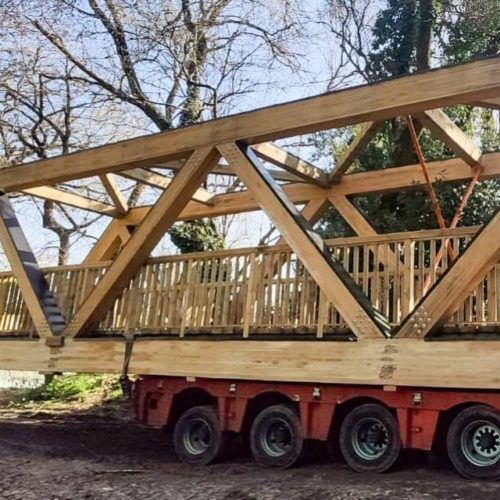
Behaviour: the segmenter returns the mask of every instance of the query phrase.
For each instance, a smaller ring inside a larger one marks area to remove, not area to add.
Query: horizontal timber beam
[[[377,121],[451,105],[485,100],[500,96],[500,55],[489,58],[462,65],[439,69],[359,87],[339,91],[284,104],[278,105],[170,131],[107,145],[85,151],[4,169],[0,173],[0,189],[7,191],[18,191],[36,186],[56,184],[64,181],[132,168],[148,166],[175,159],[184,158],[195,148],[242,140],[249,144],[255,144],[331,128],[342,127],[362,122]]]
[[[361,339],[355,342],[321,341],[249,341],[153,340],[139,339],[135,341],[130,362],[129,373],[174,376],[319,383],[340,383],[471,389],[500,389],[500,349],[492,349],[492,341],[443,341],[425,342],[420,339],[376,339]],[[97,339],[91,340],[66,339],[63,348],[49,349],[42,342],[21,340],[0,340],[0,368],[12,370],[121,373],[125,350],[125,342],[120,340]]]
[[[118,217],[122,215],[122,212],[114,206],[78,195],[64,191],[55,187],[47,186],[32,188],[22,191],[26,194],[39,198],[53,201],[74,207],[112,217]]]
[[[496,110],[500,110],[500,97],[496,97],[498,98],[486,99],[481,101],[481,102],[475,103],[473,103],[478,105],[478,106],[490,108]]]
[[[323,199],[331,194],[349,196],[360,195],[375,192],[382,192],[406,188],[414,188],[425,185],[425,181],[422,175],[420,164],[346,175],[343,176],[341,182],[333,185],[327,189],[309,184],[296,183],[282,186],[283,190],[292,202],[296,204],[302,204],[312,200]],[[191,220],[204,217],[215,217],[230,214],[236,214],[260,210],[260,206],[251,192],[247,190],[239,192],[215,195],[213,205],[209,206],[193,201],[189,202],[179,216],[179,220]],[[432,182],[449,182],[470,180],[473,174],[471,168],[460,158],[431,162],[427,165]],[[479,180],[500,178],[500,153],[482,154],[481,163],[484,168]],[[129,215],[130,221],[140,221],[151,207],[138,207],[130,211]]]

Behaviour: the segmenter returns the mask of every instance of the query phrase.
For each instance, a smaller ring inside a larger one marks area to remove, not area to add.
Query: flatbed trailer
[[[134,386],[134,413],[140,423],[172,433],[176,454],[182,461],[198,465],[220,460],[228,451],[230,440],[237,438],[250,445],[254,457],[260,465],[283,468],[298,463],[306,452],[308,441],[324,441],[332,451],[340,450],[347,463],[357,472],[382,472],[391,467],[399,456],[401,449],[438,450],[445,444],[453,465],[464,476],[477,479],[498,479],[498,470],[495,466],[500,440],[497,423],[500,400],[499,391],[472,391],[386,386],[279,383],[238,380],[221,380],[173,377],[148,376],[137,379]]]
[[[500,211],[480,227],[456,227],[461,215],[449,228],[378,235],[353,202],[354,197],[405,189],[431,189],[436,182],[467,183],[461,209],[477,182],[500,178],[500,152],[485,153],[439,108],[460,104],[500,108],[500,56],[345,90],[0,170],[0,239],[12,271],[0,274],[0,368],[49,372],[101,372],[141,374],[133,392],[138,418],[148,424],[172,428],[181,459],[204,463],[219,458],[227,432],[248,433],[254,454],[260,463],[284,467],[299,461],[303,439],[334,439],[349,464],[358,470],[385,470],[396,460],[400,446],[429,449],[438,437],[446,437],[454,466],[465,476],[497,480],[500,473],[500,346]],[[40,270],[29,244],[31,228],[22,230],[9,199],[11,192],[47,199],[110,217],[112,221],[81,264]],[[283,237],[273,246],[150,258],[151,252],[175,221],[264,210]],[[456,153],[457,158],[413,165],[355,173],[346,172],[364,145],[374,136],[381,121],[405,116],[411,132],[417,120]],[[275,145],[272,141],[363,122],[358,136],[329,173]],[[114,175],[157,187],[162,192],[152,206],[127,207]],[[332,205],[358,236],[323,241],[311,227]],[[247,189],[223,193],[209,193],[201,184],[210,175],[236,176]],[[70,181],[91,182],[97,176],[102,182],[110,199],[89,198],[60,184]]]

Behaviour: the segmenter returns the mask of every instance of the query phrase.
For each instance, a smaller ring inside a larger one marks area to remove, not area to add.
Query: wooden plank
[[[464,301],[500,258],[500,209],[489,223],[485,225],[468,246],[466,250],[458,257],[445,275],[434,285],[426,296],[418,303],[413,312],[405,319],[396,333],[397,337],[424,337],[437,332],[454,312],[462,305]]]
[[[99,177],[113,203],[120,214],[126,214],[129,208],[127,202],[123,196],[112,174],[104,174]]]
[[[471,167],[475,167],[480,163],[481,151],[465,133],[440,109],[433,109],[416,115],[417,119],[437,137],[442,141],[458,156],[468,163]]]
[[[358,195],[375,192],[383,192],[396,190],[404,188],[411,188],[424,187],[425,182],[423,178],[420,164],[353,174],[343,176],[339,186],[332,186],[331,190],[348,195]],[[470,166],[459,157],[447,160],[437,161],[427,163],[430,178],[432,182],[448,182],[470,180],[471,172]],[[500,153],[482,154],[481,164],[484,168],[480,178],[481,180],[500,177]]]
[[[92,330],[99,322],[149,255],[158,242],[175,221],[180,212],[204,179],[210,169],[219,158],[217,151],[210,147],[195,151],[141,223],[108,269],[106,273],[90,294],[72,319],[65,331],[66,336],[77,336],[80,332]]]
[[[314,233],[311,226],[289,200],[272,178],[268,174],[250,148],[231,143],[218,146],[221,153],[237,172],[244,183],[254,194],[259,204],[276,226],[330,301],[334,304],[356,336],[363,337],[374,337],[389,334],[389,327],[383,317],[377,312],[349,275],[331,256],[320,237]]]
[[[144,340],[140,339],[135,341],[130,364],[130,373],[172,376],[315,383],[336,383],[446,388],[500,390],[500,350],[492,348],[492,341],[425,342],[420,339],[361,339],[356,342],[295,341],[256,341]],[[42,342],[21,340],[0,340],[0,368],[13,370],[121,373],[125,348],[125,341],[104,339],[86,340],[66,339],[64,347],[48,349]]]
[[[338,182],[343,174],[346,172],[359,155],[359,154],[368,144],[374,136],[380,129],[382,125],[381,122],[368,122],[363,124],[360,130],[346,150],[340,156],[337,160],[335,166],[329,174],[329,183]]]
[[[53,201],[89,211],[112,217],[117,217],[122,213],[114,206],[87,198],[82,196],[67,192],[57,188],[49,186],[43,186],[22,190],[23,193],[36,197]]]
[[[314,165],[296,156],[273,143],[268,142],[253,146],[252,148],[259,157],[264,160],[284,169],[285,170],[308,182],[317,184],[324,187],[328,185],[328,174]]]
[[[121,176],[134,180],[135,180],[152,187],[164,190],[172,183],[172,179],[148,170],[139,168],[127,170],[120,172]],[[203,188],[198,188],[195,192],[192,198],[197,201],[207,204],[212,204],[214,195]]]
[[[187,156],[188,152],[200,147],[239,140],[254,144],[330,128],[341,127],[367,121],[377,121],[460,103],[475,102],[498,96],[500,92],[500,55],[462,65],[439,69],[374,84],[335,92],[241,114],[149,136],[137,138],[55,158],[4,169],[0,172],[0,188],[6,191],[17,191],[37,186],[54,184],[65,181],[131,168],[143,167]]]

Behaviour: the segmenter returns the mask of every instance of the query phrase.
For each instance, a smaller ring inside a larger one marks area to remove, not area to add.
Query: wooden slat
[[[380,122],[368,122],[363,124],[359,132],[343,154],[337,159],[335,166],[329,174],[329,182],[338,182],[342,176],[349,168],[359,155],[361,151],[364,149],[374,136],[380,129],[382,125]]]
[[[376,311],[349,276],[330,256],[321,238],[314,234],[311,226],[290,202],[261,165],[258,159],[249,148],[240,149],[235,143],[218,146],[221,153],[237,171],[239,176],[245,184],[254,194],[258,202],[291,246],[330,301],[332,301],[355,334],[360,337],[371,337],[389,334],[386,323]]]
[[[328,176],[325,172],[309,162],[304,160],[276,145],[268,142],[256,145],[252,148],[260,158],[277,166],[282,168],[287,171],[308,182],[317,184],[321,186],[325,186],[329,185]]]
[[[478,166],[482,152],[464,132],[440,109],[429,110],[417,115],[417,119],[437,137],[445,143],[455,154],[463,159],[472,167]]]
[[[143,221],[138,227],[101,280],[72,319],[65,332],[66,336],[77,336],[80,332],[90,330],[95,327],[133,276],[164,234],[175,221],[180,212],[207,175],[209,170],[220,157],[214,148],[204,148],[194,152],[182,169],[162,195]]]
[[[150,166],[156,163],[184,157],[194,149],[220,143],[243,140],[250,144],[254,144],[335,127],[340,127],[362,122],[377,121],[460,103],[475,102],[498,96],[500,92],[500,56],[462,65],[436,70],[327,94],[290,103],[274,106],[238,115],[157,134],[108,145],[73,154],[5,169],[0,172],[0,188],[6,191],[17,191],[41,185],[52,185],[61,182],[131,168]]]
[[[457,259],[445,275],[440,279],[406,319],[400,327],[397,333],[397,337],[423,337],[437,332],[451,315],[455,312],[483,278],[500,259],[500,210],[492,219],[476,236],[466,249]]]

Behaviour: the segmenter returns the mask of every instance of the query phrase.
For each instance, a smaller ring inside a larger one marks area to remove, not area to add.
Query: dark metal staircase
[[[55,297],[49,288],[49,286],[38,264],[27,239],[21,227],[10,202],[6,195],[0,195],[0,214],[4,227],[8,234],[11,245],[9,245],[16,253],[18,258],[16,260],[21,267],[20,272],[24,271],[23,276],[28,280],[44,314],[52,334],[56,335],[62,331],[66,325],[65,320],[59,308]],[[25,301],[27,300],[23,293]]]

